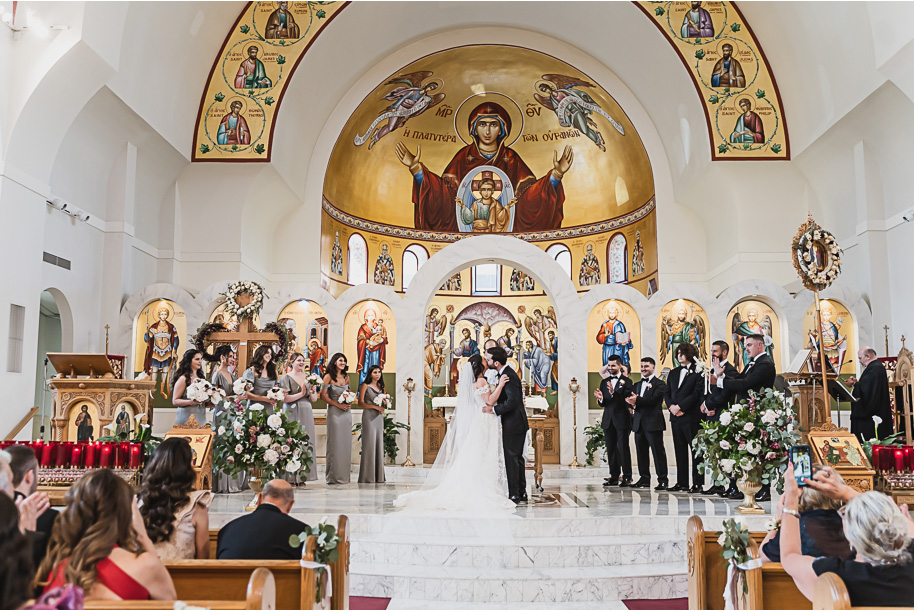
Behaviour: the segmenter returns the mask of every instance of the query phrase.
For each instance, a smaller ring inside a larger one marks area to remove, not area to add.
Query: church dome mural
[[[580,292],[600,283],[626,283],[649,295],[657,290],[657,262],[655,192],[650,162],[637,131],[615,99],[592,78],[558,58],[518,46],[472,45],[448,49],[420,58],[383,80],[358,106],[339,135],[328,164],[323,189],[321,268],[323,283],[335,295],[364,279],[402,291],[404,256],[420,247],[430,256],[450,243],[472,235],[503,234],[515,236],[545,249],[560,243],[572,253],[571,278]]]

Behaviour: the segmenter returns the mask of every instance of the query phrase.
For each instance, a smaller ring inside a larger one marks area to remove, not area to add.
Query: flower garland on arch
[[[805,287],[811,291],[822,291],[833,283],[841,272],[841,250],[834,235],[819,226],[814,220],[810,214],[806,222],[800,226],[791,246],[793,263]]]
[[[252,281],[239,281],[229,285],[226,291],[222,295],[225,299],[225,313],[229,318],[234,317],[240,320],[246,318],[252,318],[258,315],[262,309],[264,304],[265,292],[263,288],[259,283]],[[251,300],[248,304],[243,306],[238,302],[238,298],[245,293],[250,294]]]
[[[273,348],[273,361],[277,366],[277,374],[281,374],[280,369],[284,369],[286,360],[289,355],[290,349],[292,345],[290,330],[276,322],[270,322],[260,331],[274,333],[278,339],[277,343],[279,348],[277,353],[276,344]]]

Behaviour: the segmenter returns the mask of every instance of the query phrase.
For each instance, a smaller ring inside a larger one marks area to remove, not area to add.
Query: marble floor
[[[605,469],[552,469],[544,473],[544,495],[518,507],[512,520],[494,524],[485,520],[428,516],[403,518],[393,507],[393,500],[402,493],[418,489],[424,477],[425,469],[388,467],[386,484],[358,485],[356,473],[349,485],[328,486],[319,480],[296,490],[292,515],[310,524],[325,516],[348,514],[352,524],[351,595],[391,598],[390,609],[473,608],[508,608],[515,607],[624,609],[622,599],[665,599],[687,597],[685,527],[690,515],[701,516],[706,529],[718,529],[723,519],[736,515],[738,502],[685,494],[601,487]],[[217,494],[210,510],[210,525],[215,529],[242,513],[252,493]],[[739,515],[751,530],[761,530],[768,515]],[[761,505],[770,512],[771,502]]]

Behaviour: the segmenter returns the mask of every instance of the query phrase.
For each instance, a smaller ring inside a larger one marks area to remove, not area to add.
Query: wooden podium
[[[195,416],[191,415],[185,423],[175,426],[165,434],[164,439],[177,437],[186,439],[191,447],[193,455],[192,460],[196,478],[195,490],[208,490],[212,487],[214,431],[207,423],[197,423]]]
[[[115,417],[116,406],[126,403],[130,405],[134,415],[142,415],[141,420],[147,424],[152,425],[151,391],[156,383],[152,380],[128,380],[117,378],[106,354],[79,354],[47,353],[48,358],[59,374],[48,382],[54,394],[51,433],[51,439],[55,441],[69,441],[69,424],[84,405],[93,406],[97,415],[97,422],[93,423],[93,437],[98,438],[102,428],[111,423]]]

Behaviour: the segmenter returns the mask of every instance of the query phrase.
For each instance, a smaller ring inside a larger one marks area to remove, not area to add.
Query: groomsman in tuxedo
[[[712,384],[709,392],[705,396],[701,409],[702,417],[701,422],[719,422],[721,412],[728,409],[733,401],[735,393],[727,391]],[[729,344],[721,339],[712,343],[712,368],[722,367],[726,376],[733,377],[738,375],[737,368],[728,362]],[[707,495],[718,495],[725,498],[731,491],[736,491],[736,481],[732,480],[728,489],[720,485],[714,485],[703,493]]]
[[[764,337],[758,333],[746,337],[745,348],[749,361],[742,372],[734,376],[727,375],[723,367],[717,366],[711,378],[711,384],[729,393],[734,393],[736,402],[748,401],[750,392],[758,392],[765,388],[770,388],[774,386],[776,375],[775,365],[765,350]],[[763,488],[756,496],[756,501],[767,501],[771,500],[770,486]]]
[[[640,478],[632,487],[639,488],[651,488],[649,450],[653,457],[658,480],[658,486],[654,489],[658,491],[668,490],[668,464],[663,439],[663,433],[666,427],[662,404],[666,393],[666,382],[654,376],[655,368],[655,360],[649,357],[643,357],[640,366],[642,378],[634,387],[634,391],[626,400],[632,415],[632,429],[635,434],[636,452]]]
[[[703,476],[699,471],[691,449],[692,441],[699,429],[700,413],[703,391],[703,377],[694,371],[698,351],[696,347],[689,343],[681,343],[676,348],[676,358],[679,363],[685,364],[672,370],[668,376],[665,399],[670,415],[677,469],[677,482],[669,491],[687,491],[691,493],[701,493],[704,481]],[[692,479],[693,487],[689,488],[689,465],[692,461]]]
[[[631,395],[633,388],[632,381],[621,374],[622,358],[617,355],[611,355],[608,360],[609,376],[601,381],[599,389],[593,392],[600,406],[604,408],[601,422],[609,461],[610,477],[604,480],[603,487],[614,486],[628,487],[632,486],[632,468],[629,438],[632,430],[632,415],[625,400]],[[620,470],[622,478],[620,483]]]

